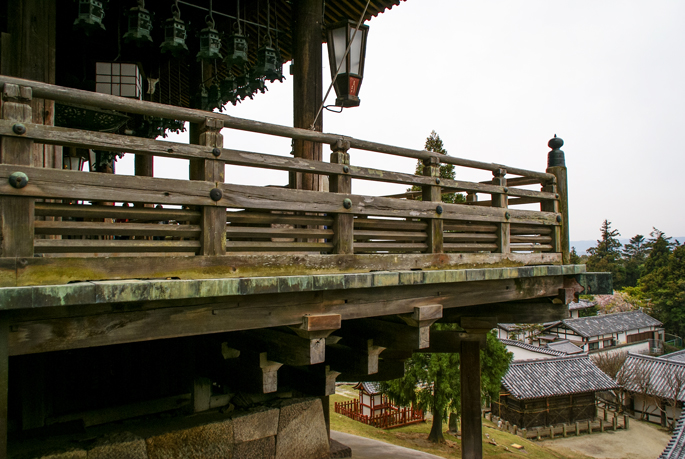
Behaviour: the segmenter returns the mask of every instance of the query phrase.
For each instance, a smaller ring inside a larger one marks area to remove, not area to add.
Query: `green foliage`
[[[622,253],[624,261],[625,275],[625,279],[624,283],[626,286],[633,287],[637,285],[637,281],[641,277],[645,260],[649,252],[649,248],[643,235],[639,235],[639,234],[630,239],[629,243],[625,245]]]
[[[443,142],[435,131],[432,131],[428,138],[426,140],[424,150],[434,152],[445,155],[449,155],[444,148]],[[442,164],[440,167],[440,178],[454,180],[456,176],[455,170],[455,166],[451,164]],[[466,201],[465,196],[461,193],[447,193],[442,195],[442,201],[448,203],[461,203]],[[415,170],[415,175],[423,175],[425,167],[422,160],[418,160]],[[415,185],[410,188],[406,191],[421,191],[421,186]],[[420,196],[415,199],[422,200]]]
[[[402,406],[413,405],[418,408],[433,412],[433,426],[430,439],[434,441],[441,441],[442,435],[441,427],[443,420],[447,420],[449,412],[459,413],[461,392],[460,381],[460,357],[459,353],[449,354],[428,354],[416,353],[405,362],[405,377],[381,383],[382,389],[394,403]],[[481,391],[483,395],[495,397],[500,389],[500,382],[507,370],[513,356],[497,338],[492,331],[487,335],[486,348],[481,350]],[[454,326],[446,324],[436,324],[433,328],[446,329],[454,329]]]
[[[583,261],[579,255],[578,255],[575,247],[571,247],[570,258],[570,263],[573,264],[581,264],[584,262]]]
[[[649,299],[652,304],[652,311],[656,318],[663,322],[667,332],[681,336],[685,336],[685,246],[676,246],[676,248],[663,259],[663,252],[655,258],[654,269],[639,280],[639,285],[642,290],[644,297]],[[671,238],[662,238],[662,244]],[[666,250],[666,246],[662,246],[659,250]],[[662,232],[657,238],[663,236]]]
[[[597,306],[593,306],[589,308],[580,309],[579,312],[579,317],[584,317],[597,316],[599,311],[598,310]]]
[[[648,240],[647,244],[649,248],[649,254],[644,262],[643,271],[645,275],[649,274],[658,269],[667,265],[669,257],[676,244],[671,241],[672,237],[666,237],[665,233],[653,227],[653,230],[650,234],[651,238]]]

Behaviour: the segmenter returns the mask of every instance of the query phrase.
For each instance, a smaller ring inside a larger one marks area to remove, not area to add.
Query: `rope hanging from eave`
[[[351,39],[350,40],[344,54],[333,78],[319,108],[316,116],[314,120],[309,129],[314,130],[319,117],[324,107],[325,102],[330,93],[339,74],[343,64],[345,60],[349,53],[352,44],[361,25],[364,20],[365,15],[370,3],[370,0],[367,0],[366,5],[361,15]]]

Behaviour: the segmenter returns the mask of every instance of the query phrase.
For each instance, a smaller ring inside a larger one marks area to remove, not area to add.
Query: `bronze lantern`
[[[330,26],[327,31],[328,41],[327,45],[332,79],[334,80],[334,86],[337,97],[335,105],[342,107],[354,107],[360,105],[359,92],[363,76],[368,29],[368,25],[361,25],[357,30],[357,24],[350,19]]]

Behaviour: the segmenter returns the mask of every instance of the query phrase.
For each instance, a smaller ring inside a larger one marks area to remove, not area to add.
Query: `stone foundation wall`
[[[282,400],[270,406],[226,414],[215,412],[163,420],[128,422],[114,428],[110,426],[91,431],[87,434],[65,438],[60,443],[51,438],[50,447],[31,450],[31,445],[16,445],[10,452],[10,459],[170,459],[174,458],[195,459],[321,459],[329,457],[330,451],[321,400],[316,398]]]

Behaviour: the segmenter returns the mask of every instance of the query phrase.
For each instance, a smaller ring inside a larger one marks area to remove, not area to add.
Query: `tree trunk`
[[[458,414],[455,412],[451,412],[449,415],[448,427],[448,431],[455,434],[456,435],[458,431]]]
[[[438,394],[440,390],[440,375],[438,374],[435,379],[434,386],[432,409],[433,418],[432,425],[428,440],[435,443],[443,443],[445,440],[442,431],[442,425],[443,421],[442,412],[442,407],[438,407]]]

